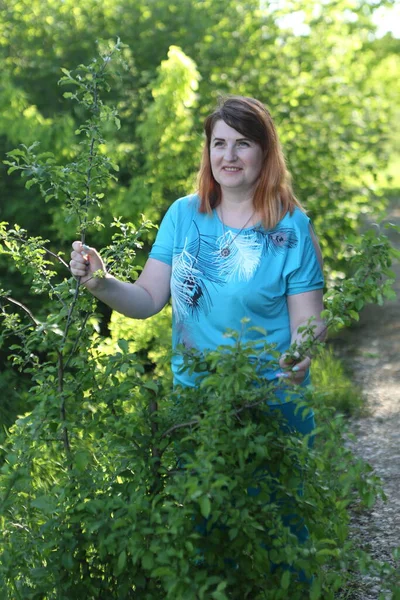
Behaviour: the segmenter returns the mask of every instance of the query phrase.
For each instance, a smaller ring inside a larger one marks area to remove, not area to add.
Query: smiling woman
[[[199,174],[199,195],[201,199],[200,211],[209,212],[221,203],[229,203],[237,208],[239,203],[245,213],[246,203],[248,213],[253,207],[256,213],[254,217],[259,218],[266,229],[273,229],[281,218],[295,207],[302,208],[292,192],[290,180],[274,123],[269,112],[264,105],[255,99],[235,96],[223,100],[218,108],[206,119],[204,127],[207,141],[203,151],[202,163]],[[228,173],[229,167],[237,167],[243,155],[251,183],[244,194],[239,190],[235,201],[235,190],[224,190],[218,178],[218,160],[224,148],[225,154],[222,158],[225,162],[224,174]]]
[[[249,139],[244,138],[241,134],[220,119],[214,126],[210,149],[210,158],[212,174],[222,191],[226,200],[230,197],[234,201],[252,203],[253,190],[261,171],[263,160],[263,151],[259,144]]]
[[[99,255],[93,248],[83,252],[81,242],[74,242],[70,269],[94,295],[117,311],[133,318],[146,318],[160,311],[172,296],[173,311],[173,346],[175,350],[182,345],[202,351],[213,349],[226,342],[225,333],[227,329],[239,330],[243,319],[248,319],[251,325],[268,332],[267,341],[275,345],[282,356],[275,366],[271,366],[271,356],[265,356],[264,364],[260,365],[262,376],[269,380],[279,379],[305,386],[309,384],[310,356],[294,356],[292,346],[304,341],[302,330],[313,319],[315,339],[324,337],[325,327],[321,318],[323,278],[321,253],[309,219],[294,194],[274,123],[267,108],[256,99],[237,96],[232,96],[221,100],[215,111],[207,117],[204,127],[206,137],[199,177],[199,191],[174,202],[164,218],[147,262],[138,280],[133,284],[119,281],[107,273]],[[175,385],[194,387],[200,382],[194,375],[182,370],[183,356],[175,351],[172,364]],[[293,396],[279,389],[270,404],[289,402]],[[247,335],[261,347],[265,340],[265,335],[251,331]],[[93,278],[93,273],[99,269],[105,272],[104,278]],[[291,359],[286,358],[291,349]]]
[[[289,427],[303,434],[311,433],[315,425],[312,409],[306,415],[295,410],[296,402],[309,382],[310,356],[294,354],[292,345],[303,342],[303,328],[314,318],[314,337],[323,337],[325,328],[321,318],[323,278],[320,251],[308,217],[293,194],[275,126],[266,107],[256,99],[234,96],[222,100],[219,106],[205,121],[206,138],[199,176],[199,191],[174,202],[166,213],[147,262],[138,280],[132,284],[119,281],[107,273],[99,254],[93,248],[83,249],[80,242],[74,242],[70,269],[92,293],[114,309],[133,318],[146,318],[160,311],[171,296],[173,311],[173,349],[172,368],[175,386],[198,387],[203,376],[184,368],[184,360],[180,347],[193,348],[201,353],[235,341],[225,335],[228,329],[242,330],[243,319],[251,325],[242,335],[244,343],[251,341],[257,350],[263,349],[266,340],[281,354],[279,361],[265,352],[254,367],[256,375],[268,380],[280,381],[273,398],[266,401],[287,418]],[[105,277],[93,279],[93,273],[101,268]],[[293,394],[291,383],[300,384],[300,391]]]

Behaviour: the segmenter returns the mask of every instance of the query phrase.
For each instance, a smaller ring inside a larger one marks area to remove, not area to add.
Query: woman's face
[[[237,192],[248,196],[249,192],[252,193],[256,185],[262,168],[263,160],[263,152],[261,146],[257,143],[250,140],[224,122],[223,120],[218,120],[215,125],[212,133],[210,147],[210,159],[212,172],[215,179],[220,185],[222,191]]]

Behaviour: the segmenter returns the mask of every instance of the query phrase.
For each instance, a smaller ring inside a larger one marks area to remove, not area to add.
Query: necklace
[[[244,224],[240,229],[232,238],[229,242],[226,242],[226,238],[227,234],[225,227],[222,209],[222,206],[220,206],[221,221],[223,229],[225,245],[220,249],[220,255],[225,258],[229,256],[231,252],[230,248],[232,244],[238,236],[244,229],[249,223],[253,217],[256,211],[253,212]]]

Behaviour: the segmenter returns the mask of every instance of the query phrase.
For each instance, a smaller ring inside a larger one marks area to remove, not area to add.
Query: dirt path
[[[354,515],[353,524],[355,533],[367,547],[374,558],[393,563],[391,556],[393,549],[400,545],[400,265],[396,264],[393,269],[397,276],[395,287],[398,296],[396,300],[385,302],[383,307],[371,306],[364,309],[359,323],[349,331],[343,332],[334,344],[341,358],[349,361],[356,382],[362,387],[367,403],[368,415],[362,418],[354,419],[352,423],[352,430],[357,438],[352,446],[355,453],[367,461],[382,480],[387,499],[386,503],[379,501],[370,512]],[[367,580],[362,582],[362,587],[355,597],[360,600],[378,600],[381,581]],[[400,199],[390,210],[388,220],[400,226]],[[400,248],[400,235],[392,231],[391,238],[396,247]]]

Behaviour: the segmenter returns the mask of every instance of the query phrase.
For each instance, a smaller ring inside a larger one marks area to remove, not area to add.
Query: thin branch
[[[90,193],[91,174],[94,158],[95,157],[94,148],[96,140],[95,136],[92,136],[90,145],[87,174],[86,177],[86,181],[85,188],[86,186],[85,207],[85,225],[87,217]],[[81,243],[84,244],[85,242],[85,229],[83,229],[81,233]],[[95,84],[94,90],[95,100],[95,109],[97,109],[97,89]]]
[[[84,221],[86,222],[87,217],[90,193],[91,185],[91,174],[93,166],[95,155],[94,149],[96,141],[96,137],[92,135],[89,152],[88,162],[88,166],[86,174],[86,180],[85,213],[85,217]],[[95,75],[93,84],[92,88],[93,92],[93,110],[96,114],[98,110],[98,99],[97,78],[103,76],[108,62],[104,62],[99,72]],[[85,242],[85,230],[83,229],[81,236],[81,243],[84,244]],[[96,130],[99,129],[95,127]]]
[[[64,308],[68,307],[67,306],[63,299],[49,280],[48,279],[48,284],[53,293],[57,298]]]
[[[249,409],[255,408],[261,405],[266,403],[267,399],[265,397],[260,400],[256,402],[249,404],[247,404],[238,409],[234,411],[235,416],[239,415],[241,413],[246,410],[251,410]]]
[[[67,457],[69,461],[69,466],[72,470],[71,450],[68,430],[66,426],[66,406],[65,397],[63,393],[64,380],[64,376],[63,357],[62,351],[58,351],[58,390],[60,394],[61,398],[60,403],[60,416],[62,424],[62,436],[63,442]]]
[[[39,326],[40,322],[36,320],[32,313],[25,305],[18,301],[8,296],[4,296],[4,298],[13,304],[21,308],[30,318],[35,325],[35,326]]]
[[[132,439],[130,440],[133,444],[138,450],[142,450],[142,448],[138,442],[135,441],[137,440]]]
[[[64,366],[64,357],[64,346],[71,326],[73,313],[78,300],[80,283],[80,278],[77,279],[73,298],[68,312],[66,325],[64,331],[61,345],[61,349],[58,353],[58,384],[61,397],[60,406],[60,417],[63,424],[63,437],[65,450],[68,458],[71,459],[71,452],[69,440],[68,430],[66,426],[66,401],[63,394],[64,376],[65,368],[70,362],[73,353],[70,354]],[[86,180],[85,217],[82,223],[78,210],[78,218],[83,228],[81,234],[81,243],[85,242],[85,227],[86,222],[90,192],[90,184],[92,167],[95,154],[94,150],[96,139],[94,132],[96,129],[95,127],[91,138],[88,161],[88,168],[86,174]],[[98,108],[97,80],[95,75],[93,86],[93,91],[94,105],[93,110],[97,112]],[[77,348],[80,336],[75,342],[73,352]],[[106,65],[104,64],[98,76],[103,74]],[[72,467],[70,460],[70,468]]]
[[[69,266],[59,255],[54,253],[45,247],[44,246],[40,246],[40,248],[44,250],[45,252],[49,254],[55,258],[60,262],[70,271]]]
[[[4,335],[8,337],[14,336],[22,338],[22,334],[27,330],[32,328],[32,324],[27,324],[16,330],[9,330],[9,333],[5,333]],[[7,315],[6,311],[2,310],[3,315]]]
[[[56,254],[44,246],[37,246],[37,248],[41,249],[55,258],[60,262],[69,270],[69,266],[68,265],[62,258],[62,257],[57,254]],[[23,237],[19,235],[14,235],[15,239],[19,241],[20,243],[27,244],[29,240],[24,239]]]
[[[161,439],[163,439],[169,435],[171,433],[176,430],[180,428],[189,427],[194,425],[198,425],[200,421],[199,419],[195,419],[193,420],[185,423],[177,424],[173,426],[167,430],[161,435]]]
[[[155,419],[158,411],[158,406],[156,397],[156,393],[150,401],[149,409],[151,421],[151,429],[153,441],[151,445],[151,454],[153,461],[152,467],[154,479],[152,486],[151,484],[150,492],[155,493],[161,489],[162,485],[161,477],[159,471],[161,460],[162,453],[160,449],[155,442],[155,438],[157,437],[158,429],[158,424]]]
[[[151,418],[151,430],[153,438],[157,435],[158,431],[158,425],[154,418],[157,414],[158,410],[158,406],[157,401],[155,396],[150,402],[149,410]],[[159,449],[154,446],[152,446],[152,454],[153,458],[159,459],[160,455],[160,453]]]
[[[82,227],[85,225],[88,208],[88,204],[90,193],[90,184],[93,161],[95,156],[94,149],[96,138],[93,134],[90,143],[88,162],[88,166],[86,174],[86,179],[85,186],[86,190],[85,203],[85,219],[81,221],[79,210],[78,212],[78,218]],[[72,319],[72,315],[78,298],[80,282],[80,278],[78,278],[76,284],[74,296],[68,313],[66,326],[63,338],[63,343],[65,342]],[[94,79],[93,89],[94,105],[93,110],[98,111],[98,100],[96,76]],[[81,243],[85,244],[85,231],[83,228],[81,235]],[[103,75],[106,65],[104,64],[98,76]]]
[[[67,322],[64,331],[61,346],[63,348],[65,342],[67,337],[72,320],[72,316],[78,297],[79,293],[80,279],[79,277],[76,283],[76,286],[73,299],[69,309],[67,317]]]
[[[88,311],[85,315],[78,334],[73,347],[64,365],[64,371],[66,370],[69,365],[70,361],[75,353],[79,343],[82,336],[88,319],[90,315]]]

